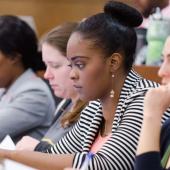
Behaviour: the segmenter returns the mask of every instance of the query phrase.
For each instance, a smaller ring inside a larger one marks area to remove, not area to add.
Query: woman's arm
[[[65,155],[59,154],[61,155],[55,155],[42,153],[30,151],[17,151],[6,150],[0,149],[0,158],[8,159],[16,161],[21,163],[35,168],[41,170],[63,170],[63,169],[68,167],[72,167],[72,163],[74,155],[69,154]]]
[[[152,117],[148,116],[144,116],[143,121],[142,129],[138,146],[137,153],[138,155],[146,152],[153,151],[159,151],[160,132],[161,126],[161,118],[158,118],[156,115]]]

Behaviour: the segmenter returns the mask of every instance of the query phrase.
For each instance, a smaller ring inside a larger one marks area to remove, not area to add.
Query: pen
[[[92,158],[94,154],[90,152],[86,155],[86,156],[85,160],[81,168],[79,169],[82,170],[87,170],[89,163]]]

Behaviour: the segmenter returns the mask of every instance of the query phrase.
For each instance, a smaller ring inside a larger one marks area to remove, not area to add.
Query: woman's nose
[[[44,74],[44,78],[48,80],[52,78],[53,76],[53,75],[49,67],[47,67],[45,73]]]
[[[78,75],[76,71],[74,71],[76,70],[72,68],[69,75],[71,80],[76,80],[78,77]]]

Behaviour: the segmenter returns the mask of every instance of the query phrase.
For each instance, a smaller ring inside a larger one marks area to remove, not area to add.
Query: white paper
[[[32,168],[24,165],[17,162],[6,159],[3,161],[4,168],[3,166],[3,170],[36,170]],[[7,135],[0,144],[0,148],[2,149],[15,150],[16,148],[15,144],[14,143],[9,135]]]
[[[0,144],[0,148],[2,149],[15,150],[16,148],[14,143],[9,135],[6,135],[6,136],[2,141]]]

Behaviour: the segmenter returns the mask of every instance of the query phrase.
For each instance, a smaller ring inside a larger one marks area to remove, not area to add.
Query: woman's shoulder
[[[139,74],[133,70],[132,71],[134,76],[135,74],[136,80],[136,89],[143,89],[146,90],[144,89],[148,90],[147,89],[159,87],[160,84],[151,80],[147,79],[143,77]]]
[[[84,108],[81,114],[81,117],[86,117],[86,116],[90,118],[93,118],[95,114],[95,112],[96,114],[99,109],[100,109],[101,105],[100,101],[98,100],[94,100],[96,101],[90,101],[88,105]]]
[[[144,96],[148,89],[149,90],[151,88],[155,88],[159,86],[159,84],[155,82],[144,78],[136,72],[133,70],[131,70],[128,75],[125,81],[124,86],[125,88],[126,86],[126,91],[127,93],[127,90],[131,97],[132,97],[140,95]]]
[[[153,81],[143,78],[141,78],[138,83],[138,87],[141,88],[154,88],[159,87],[159,83]]]
[[[50,87],[49,86],[47,82],[40,77],[36,75],[37,74],[33,72],[32,69],[27,69],[20,77],[17,81],[17,84],[20,84],[20,90],[23,92],[29,91],[30,93],[30,91],[35,92],[41,92],[42,94],[46,94],[51,95]]]
[[[87,111],[92,113],[97,111],[95,110],[98,110],[100,106],[101,108],[101,104],[99,100],[94,100],[96,101],[90,101],[88,105],[84,108],[82,112],[86,112]]]

